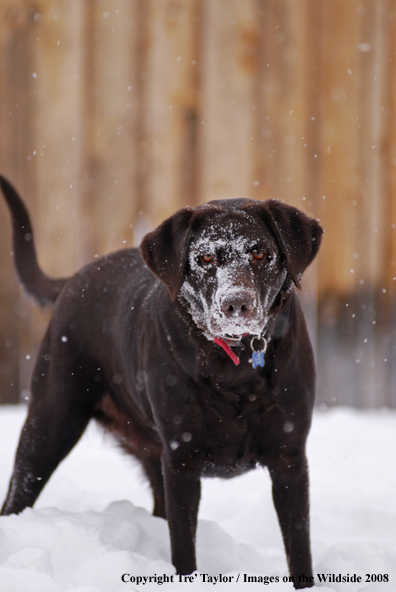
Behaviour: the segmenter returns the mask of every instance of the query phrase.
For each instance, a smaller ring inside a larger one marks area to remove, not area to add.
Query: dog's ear
[[[178,292],[183,283],[189,244],[191,234],[190,227],[191,218],[193,213],[191,208],[185,208],[180,210],[163,222],[153,231],[149,233],[144,237],[140,246],[140,251],[147,266],[166,286],[173,300],[175,299]]]
[[[294,283],[299,288],[301,288],[301,280],[303,273],[316,256],[320,246],[323,230],[318,221],[309,217],[304,213],[296,208],[274,199],[262,203],[259,207],[259,215],[271,229],[285,258],[286,268]]]

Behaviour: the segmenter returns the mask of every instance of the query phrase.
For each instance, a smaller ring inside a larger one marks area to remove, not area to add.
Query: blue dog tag
[[[264,357],[265,351],[258,351],[260,352],[253,351],[252,354],[253,369],[255,369],[259,366],[265,367],[264,366],[265,362]]]

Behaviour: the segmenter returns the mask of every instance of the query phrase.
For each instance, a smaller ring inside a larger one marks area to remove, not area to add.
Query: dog
[[[33,374],[28,415],[21,435],[8,494],[1,513],[6,516],[32,506],[54,470],[76,444],[92,417],[116,436],[123,449],[140,460],[154,493],[154,515],[168,519],[173,564],[178,574],[190,574],[196,570],[195,541],[200,493],[200,480],[203,476],[230,478],[260,466],[267,467],[272,481],[274,503],[280,524],[291,578],[296,588],[313,586],[309,528],[309,486],[305,445],[311,422],[315,393],[315,370],[312,350],[301,306],[295,288],[301,288],[301,276],[318,252],[323,230],[318,222],[297,209],[277,200],[261,202],[248,199],[215,200],[200,206],[181,209],[144,237],[139,249],[124,249],[92,262],[70,278],[50,279],[38,266],[30,217],[19,195],[7,180],[1,177],[1,187],[12,216],[15,266],[22,285],[40,305],[54,305],[52,320],[42,342]]]

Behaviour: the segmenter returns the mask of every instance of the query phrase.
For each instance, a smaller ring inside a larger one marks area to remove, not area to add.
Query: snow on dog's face
[[[259,335],[265,327],[270,309],[285,279],[287,272],[276,242],[269,230],[265,235],[261,226],[246,214],[237,220],[232,216],[216,216],[208,227],[204,227],[198,235],[193,238],[189,249],[184,281],[179,294],[186,301],[194,322],[204,333],[209,340],[215,336],[238,338],[245,334]]]
[[[215,337],[239,337],[245,334],[259,335],[265,327],[273,304],[277,302],[277,295],[290,289],[292,281],[299,288],[303,272],[314,258],[319,248],[323,231],[318,222],[297,209],[276,200],[261,202],[241,198],[237,199],[213,201],[198,207],[181,209],[143,239],[140,249],[146,265],[166,286],[173,301],[177,298],[187,305],[193,321],[204,333],[209,340]]]

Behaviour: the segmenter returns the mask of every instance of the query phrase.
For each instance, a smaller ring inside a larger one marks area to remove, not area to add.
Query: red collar
[[[232,350],[225,340],[223,338],[215,336],[214,338],[214,342],[218,345],[227,353],[237,367],[240,363],[240,360]]]
[[[251,342],[251,346],[253,354],[252,360],[248,361],[253,363],[253,368],[257,368],[259,366],[264,366],[264,355],[267,348],[267,341],[261,334],[258,336],[253,336]],[[214,337],[214,342],[218,345],[224,350],[234,363],[237,367],[240,363],[240,360],[236,354],[232,350],[229,344],[239,344],[241,340],[229,339],[217,336]],[[256,349],[254,343],[256,339],[263,342],[263,349]],[[241,336],[241,339],[250,334],[246,333]]]

